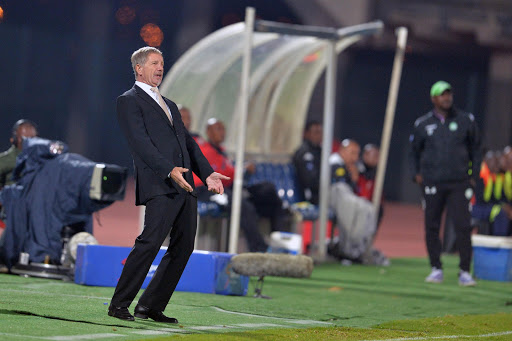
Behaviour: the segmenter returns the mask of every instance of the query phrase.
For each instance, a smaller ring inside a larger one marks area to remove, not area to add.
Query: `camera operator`
[[[22,139],[37,136],[37,128],[35,123],[26,119],[19,119],[14,125],[12,129],[12,135],[10,138],[11,147],[7,150],[1,153],[0,154],[0,189],[7,185],[12,184],[12,171],[14,170],[16,163],[16,157],[21,153],[22,147]]]

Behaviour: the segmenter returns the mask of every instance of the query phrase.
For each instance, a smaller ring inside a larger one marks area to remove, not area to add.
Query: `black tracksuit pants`
[[[459,252],[460,260],[459,266],[461,270],[469,271],[471,262],[472,252],[471,237],[470,214],[470,201],[473,191],[468,181],[458,182],[431,184],[423,184],[422,187],[425,209],[425,238],[431,266],[442,269],[442,265],[440,257],[442,248],[440,237],[440,228],[443,211],[446,207],[455,227],[456,243]]]

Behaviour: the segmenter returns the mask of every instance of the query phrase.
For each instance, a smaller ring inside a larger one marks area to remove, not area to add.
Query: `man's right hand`
[[[180,167],[176,167],[174,168],[173,168],[170,174],[171,178],[182,188],[188,192],[192,192],[194,190],[193,189],[189,183],[187,182],[183,176],[183,173],[190,171],[186,168]]]

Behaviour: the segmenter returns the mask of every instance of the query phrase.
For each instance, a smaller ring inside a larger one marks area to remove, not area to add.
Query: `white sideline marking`
[[[176,333],[189,333],[188,331],[180,329],[166,328],[161,328],[157,329],[151,330],[146,330],[130,331],[130,333],[142,335],[162,335]]]
[[[211,326],[202,326],[188,327],[188,329],[198,330],[202,331],[203,330],[211,330],[226,329],[233,328],[232,326],[228,325],[215,325]]]
[[[171,328],[157,328],[159,329],[155,329],[155,330],[163,332],[181,333],[187,333],[189,332],[183,329]]]
[[[45,339],[42,337],[36,336],[22,335],[7,333],[0,332],[0,336],[4,336],[17,337],[25,339],[29,338],[32,339]]]
[[[61,287],[69,284],[62,282],[51,282],[49,283],[36,283],[26,284],[20,285],[20,287],[32,289],[38,289],[52,287]]]
[[[140,331],[134,331],[130,332],[133,334],[144,335],[159,335],[170,334],[170,332],[161,331],[155,330],[144,330]]]
[[[72,340],[79,340],[96,339],[110,337],[123,337],[127,335],[114,334],[110,333],[98,334],[74,335],[62,336],[53,336],[47,337],[39,336],[23,335],[7,333],[0,332],[0,336],[18,337],[24,340],[28,339],[49,340],[63,341]]]
[[[321,321],[307,320],[300,320],[286,319],[286,321],[290,323],[303,325],[316,324],[331,324],[326,322]]]
[[[45,337],[42,339],[49,340],[63,341],[74,340],[83,340],[98,339],[102,338],[119,337],[126,337],[126,335],[115,334],[111,333],[103,333],[101,334],[93,334],[73,335],[59,336]]]
[[[407,341],[424,340],[447,339],[471,338],[483,338],[499,336],[510,335],[512,334],[512,331],[504,331],[506,332],[501,332],[485,334],[475,335],[449,335],[443,336],[421,337],[411,337],[401,338],[383,339],[379,339],[363,340],[366,341]]]
[[[275,317],[259,315],[230,311],[222,309],[218,307],[211,307],[214,309],[220,312],[239,315],[243,316],[254,317],[273,319],[281,320],[290,323],[297,324],[301,324],[305,325],[310,324],[322,324],[331,325],[332,323],[320,321],[312,320],[299,320],[287,318]]]
[[[269,323],[241,323],[243,324],[223,325],[203,326],[199,326],[187,327],[187,329],[198,331],[219,330],[223,329],[242,328],[254,328],[271,327],[288,328],[289,326],[277,324]],[[148,330],[134,331],[130,332],[134,334],[147,335],[160,335],[172,333],[188,333],[188,330],[182,330],[168,328],[166,329]]]
[[[234,324],[233,326],[239,327],[250,328],[270,327],[285,327],[287,326],[277,324],[267,323],[245,323],[241,324]]]
[[[28,290],[6,289],[0,289],[0,293],[1,291],[12,292],[16,292],[26,294],[35,294],[40,296],[44,295],[45,296],[61,296],[72,297],[88,299],[97,299],[106,300],[110,302],[111,298],[111,297],[88,296],[76,295],[68,294],[43,292]]]
[[[162,335],[169,334],[173,333],[173,331],[169,331],[151,330],[144,330],[140,331],[133,331],[130,333],[141,335]]]

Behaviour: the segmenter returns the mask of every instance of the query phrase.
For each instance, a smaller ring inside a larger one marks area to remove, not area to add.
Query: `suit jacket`
[[[128,142],[134,164],[136,188],[136,205],[145,204],[150,198],[160,195],[186,193],[176,182],[168,177],[169,174],[174,167],[183,167],[189,169],[189,172],[183,173],[185,180],[194,188],[193,171],[204,183],[213,170],[195,141],[190,135],[184,126],[180,113],[175,103],[164,97],[173,117],[173,126],[169,120],[166,114],[156,101],[136,84],[132,88],[117,98],[117,115],[120,126]],[[195,189],[192,194],[196,194]]]

